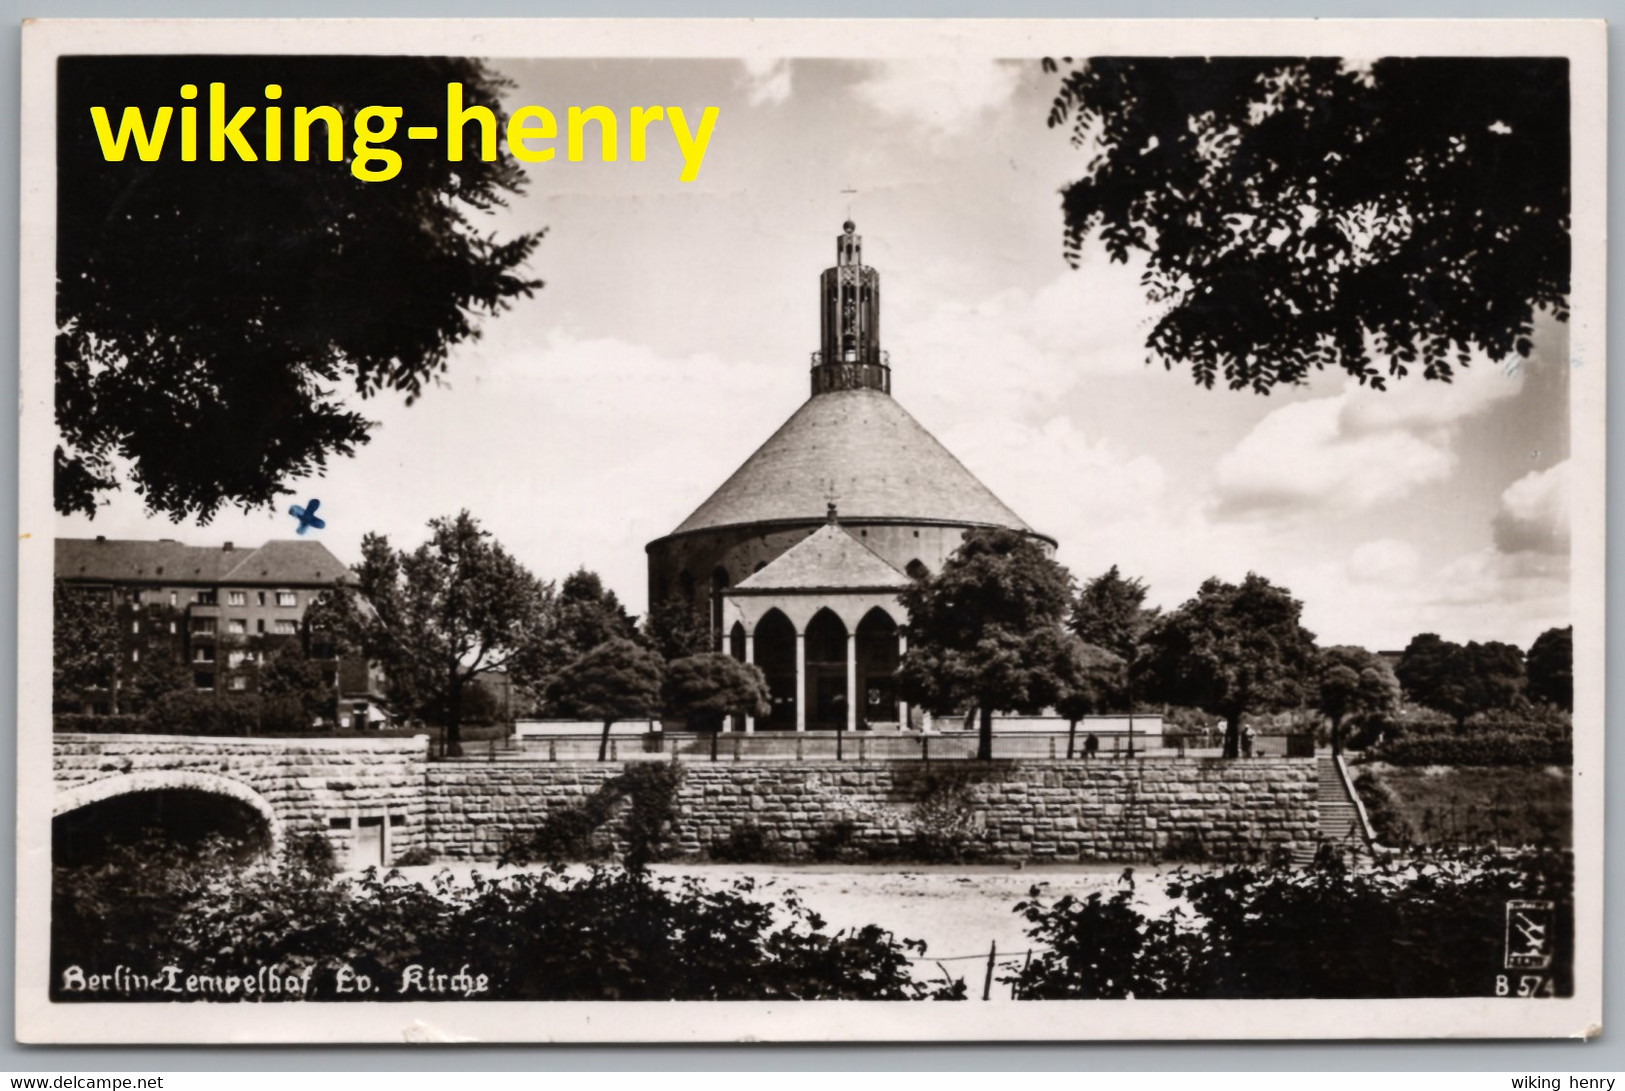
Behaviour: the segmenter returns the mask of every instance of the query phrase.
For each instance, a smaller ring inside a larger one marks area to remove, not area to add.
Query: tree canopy
[[[1544,701],[1567,711],[1573,711],[1573,627],[1568,627],[1545,630],[1532,644],[1526,656],[1527,694],[1533,700]]]
[[[122,663],[121,635],[117,615],[106,590],[90,591],[79,589],[58,580],[54,585],[53,610],[53,703],[64,710],[82,702],[90,691],[104,691],[109,695],[111,711],[119,713],[119,674]]]
[[[685,720],[692,729],[716,730],[724,717],[739,715],[766,717],[771,709],[771,696],[765,676],[759,667],[739,661],[724,653],[708,652],[673,660],[666,665],[661,704],[664,713],[671,718]]]
[[[979,761],[992,758],[992,715],[994,711],[1038,711],[1056,699],[1059,685],[1056,673],[1072,589],[1071,575],[1034,539],[1009,529],[970,530],[939,572],[914,581],[899,597],[910,618],[909,645],[897,671],[901,693],[908,699],[943,714],[973,703],[980,713]]]
[[[606,761],[610,728],[618,721],[650,715],[660,707],[664,665],[657,654],[628,638],[614,638],[590,650],[559,672],[548,686],[549,701],[565,714],[603,723],[599,760]]]
[[[56,417],[61,439],[56,455],[56,510],[93,515],[102,497],[126,484],[141,495],[150,513],[207,522],[222,506],[271,507],[294,478],[320,472],[332,456],[351,456],[368,438],[370,423],[345,398],[397,391],[410,402],[446,370],[452,348],[478,335],[478,323],[541,286],[519,272],[541,239],[540,231],[499,239],[481,219],[523,185],[524,174],[511,159],[481,160],[479,124],[465,127],[466,153],[456,164],[442,154],[405,155],[399,176],[384,184],[365,183],[323,155],[325,123],[314,127],[312,160],[185,162],[171,153],[150,162],[105,160],[91,120],[90,106],[106,106],[116,125],[125,107],[138,107],[150,122],[159,106],[174,106],[181,86],[222,81],[236,104],[263,105],[262,88],[278,83],[288,105],[332,105],[348,120],[361,108],[382,101],[403,108],[402,127],[444,116],[447,83],[462,82],[465,101],[499,111],[503,82],[476,60],[443,57],[279,56],[65,56],[58,65]],[[265,110],[257,110],[242,130],[249,145],[263,149]]]
[[[403,714],[445,718],[447,752],[460,754],[461,703],[465,690],[480,673],[491,670],[539,671],[543,660],[553,598],[553,586],[540,581],[511,556],[466,510],[456,516],[431,519],[429,540],[410,553],[392,550],[384,536],[368,535],[363,544],[363,560],[357,571],[358,585],[378,614],[384,665],[391,679],[391,694]]]
[[[1353,717],[1388,713],[1398,708],[1401,695],[1399,682],[1387,661],[1363,648],[1355,646],[1332,646],[1321,652],[1317,677],[1317,707],[1330,721],[1331,744],[1334,753],[1341,753],[1343,726]]]
[[[1055,668],[1056,692],[1053,704],[1057,713],[1069,722],[1067,758],[1074,755],[1077,721],[1086,716],[1103,713],[1129,704],[1127,665],[1121,657],[1101,647],[1087,643],[1075,635],[1068,635],[1061,642]]]
[[[1426,633],[1414,637],[1404,652],[1395,672],[1409,699],[1455,718],[1459,728],[1474,713],[1510,707],[1523,690],[1526,673],[1521,650],[1500,642],[1469,642],[1466,646],[1444,640],[1436,634]]]
[[[696,608],[691,599],[678,593],[674,593],[650,607],[643,624],[643,639],[669,662],[714,650],[710,638],[709,621],[703,612]]]
[[[1146,634],[1137,668],[1152,699],[1197,707],[1226,719],[1225,757],[1239,757],[1240,720],[1244,714],[1298,707],[1304,702],[1315,662],[1314,635],[1300,625],[1302,605],[1287,590],[1252,572],[1238,585],[1211,578],[1203,583],[1195,597],[1161,618]]]
[[[1164,309],[1147,337],[1147,349],[1168,367],[1187,364],[1196,383],[1267,392],[1277,384],[1302,382],[1313,370],[1339,368],[1376,388],[1418,366],[1427,378],[1448,380],[1476,348],[1495,360],[1531,354],[1534,312],[1545,310],[1566,321],[1570,287],[1569,78],[1566,58],[1386,57],[1364,64],[1323,57],[1105,57],[1069,65],[1047,119],[1090,155],[1084,175],[1064,189],[1064,254],[1074,266],[1095,239],[1115,262],[1144,255],[1147,299]]]
[[[1159,610],[1144,605],[1148,589],[1143,579],[1123,577],[1115,563],[1108,571],[1086,582],[1079,591],[1068,621],[1068,629],[1083,641],[1113,654],[1130,668],[1137,657],[1139,641],[1147,629],[1158,618]]]

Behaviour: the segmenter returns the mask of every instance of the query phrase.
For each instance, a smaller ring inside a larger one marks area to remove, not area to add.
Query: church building
[[[740,724],[745,731],[898,730],[920,722],[898,698],[894,676],[906,643],[907,617],[897,598],[913,577],[938,570],[971,528],[1010,528],[1055,547],[1006,506],[893,398],[891,366],[880,340],[880,277],[862,262],[861,239],[850,219],[837,239],[837,263],[820,277],[821,350],[811,355],[811,397],[673,532],[647,545],[651,605],[679,595],[708,616],[715,646],[763,669],[772,691],[772,714]]]

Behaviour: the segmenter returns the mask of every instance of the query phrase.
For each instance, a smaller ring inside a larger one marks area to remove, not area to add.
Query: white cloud
[[[1570,505],[1569,464],[1566,460],[1543,471],[1533,471],[1509,486],[1502,494],[1500,507],[1493,524],[1495,543],[1498,550],[1509,554],[1530,551],[1566,555],[1570,549],[1569,518]]]
[[[746,91],[749,103],[753,106],[778,105],[789,99],[792,89],[792,72],[790,59],[785,58],[743,58],[741,62],[745,70],[741,82]]]
[[[1020,80],[1020,68],[1012,63],[971,57],[926,59],[877,62],[870,74],[853,88],[856,96],[886,116],[917,125],[934,136],[947,137],[961,136],[1011,99]]]
[[[1350,553],[1346,568],[1349,580],[1362,584],[1392,584],[1413,582],[1420,569],[1420,557],[1413,544],[1397,539],[1385,538],[1363,543]]]
[[[1265,416],[1214,468],[1215,516],[1222,519],[1293,516],[1313,513],[1362,511],[1402,498],[1418,488],[1448,479],[1458,464],[1455,440],[1461,423],[1519,391],[1522,382],[1486,367],[1463,372],[1452,385],[1409,378],[1379,393],[1349,380],[1336,396],[1287,404]]]

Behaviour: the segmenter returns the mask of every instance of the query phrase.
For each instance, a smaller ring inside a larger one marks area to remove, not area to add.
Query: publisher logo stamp
[[[1506,903],[1506,931],[1504,965],[1505,969],[1547,969],[1552,963],[1552,927],[1554,904],[1549,901],[1511,900]]]

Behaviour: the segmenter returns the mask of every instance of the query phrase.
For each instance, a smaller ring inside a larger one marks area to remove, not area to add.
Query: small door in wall
[[[380,816],[364,816],[359,819],[352,850],[352,866],[358,868],[384,865],[384,818]]]

